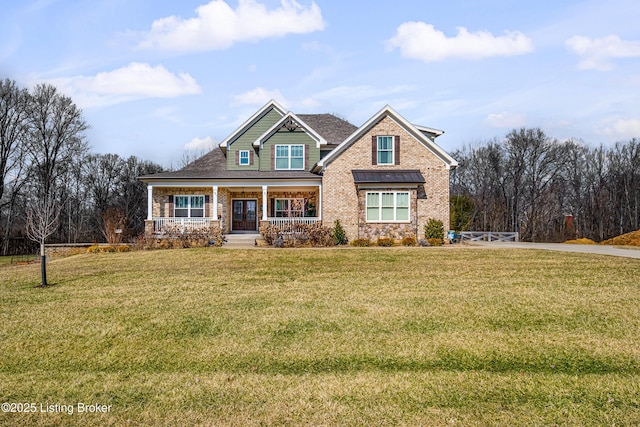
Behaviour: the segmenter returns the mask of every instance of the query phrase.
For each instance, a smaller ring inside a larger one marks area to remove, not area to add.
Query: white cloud
[[[496,128],[518,128],[526,125],[526,118],[523,114],[518,114],[506,111],[499,113],[493,113],[488,115],[486,119],[486,123],[490,126]]]
[[[582,36],[574,36],[566,40],[565,44],[569,50],[582,58],[577,67],[584,70],[591,69],[605,71],[613,68],[613,64],[609,59],[622,58],[640,57],[640,41],[629,41],[623,40],[615,35],[611,35],[601,38],[593,39]]]
[[[284,106],[289,104],[279,90],[268,90],[261,87],[258,87],[239,95],[234,96],[232,104],[233,106],[256,105],[261,106],[273,99]]]
[[[216,143],[214,139],[209,136],[204,138],[200,138],[196,137],[184,145],[184,150],[195,151],[209,151],[215,147]]]
[[[398,27],[395,36],[386,42],[387,50],[400,49],[402,56],[427,62],[441,61],[450,58],[477,59],[498,56],[513,56],[532,52],[534,48],[531,39],[519,32],[507,32],[502,36],[495,36],[488,31],[469,32],[465,27],[459,27],[456,37],[447,37],[443,32],[436,30],[433,25],[422,22],[405,22]]]
[[[161,65],[154,67],[148,64],[133,62],[126,66],[112,71],[99,73],[94,76],[77,76],[48,80],[53,84],[57,86],[60,90],[73,98],[76,103],[83,107],[89,107],[109,105],[145,98],[170,98],[201,93],[201,89],[193,77],[185,73],[174,74],[170,72]]]
[[[324,22],[320,8],[313,2],[307,9],[293,0],[281,0],[281,7],[269,11],[265,5],[253,0],[240,0],[235,10],[223,0],[214,0],[195,9],[198,17],[187,19],[175,16],[166,17],[153,22],[150,31],[143,33],[137,48],[144,49],[156,49],[176,51],[200,51],[225,49],[237,42],[257,40],[274,37],[281,37],[291,33],[304,34],[324,29]]]
[[[640,138],[640,119],[623,119],[619,118],[617,119],[613,119],[602,125],[602,127],[595,131],[599,134],[609,138],[615,141],[620,141],[629,140],[633,138]]]

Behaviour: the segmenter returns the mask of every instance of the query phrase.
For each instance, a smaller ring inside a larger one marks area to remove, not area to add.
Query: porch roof
[[[139,179],[145,182],[156,181],[179,180],[259,180],[268,179],[317,180],[321,180],[320,176],[314,173],[307,171],[268,171],[246,170],[226,170],[226,160],[223,153],[220,148],[216,147],[211,151],[185,167],[177,171],[157,173],[150,175],[140,176]]]
[[[355,184],[398,184],[404,183],[411,184],[422,184],[427,183],[419,170],[352,170],[353,179]]]

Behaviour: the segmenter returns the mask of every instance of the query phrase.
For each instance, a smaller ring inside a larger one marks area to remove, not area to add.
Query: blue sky
[[[42,0],[4,3],[0,23],[0,78],[11,78],[27,88],[41,82],[53,83],[81,107],[91,127],[87,137],[94,152],[134,155],[169,166],[178,164],[185,149],[199,150],[220,141],[272,97],[295,113],[334,113],[359,126],[387,103],[412,122],[446,131],[437,141],[446,151],[503,136],[515,127],[541,127],[550,137],[580,139],[589,144],[610,144],[640,136],[640,3],[636,0],[580,1],[448,1],[399,0],[379,3],[326,0],[170,0]]]

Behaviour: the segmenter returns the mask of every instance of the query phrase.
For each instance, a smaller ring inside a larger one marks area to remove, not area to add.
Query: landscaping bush
[[[392,238],[378,238],[376,242],[376,245],[380,247],[390,247],[394,245],[395,244],[395,240]]]
[[[334,242],[337,245],[345,245],[349,242],[347,238],[346,233],[341,225],[339,220],[336,220],[334,226],[333,234]]]
[[[101,252],[101,248],[99,245],[95,244],[87,248],[87,253],[97,253]]]
[[[119,252],[129,252],[131,251],[131,247],[127,245],[120,245],[116,247],[116,251]]]
[[[430,218],[427,223],[424,227],[424,236],[431,246],[439,246],[443,244],[444,234],[444,226],[442,221]],[[440,242],[436,242],[437,239]]]
[[[260,228],[260,232],[263,238],[268,245],[274,245],[277,241],[279,247],[293,247],[304,246],[325,247],[334,245],[334,230],[328,227],[323,226],[319,223],[308,224],[292,223],[280,227],[273,225],[265,225]],[[281,243],[279,239],[283,239]]]
[[[221,247],[225,240],[222,230],[218,225],[214,227],[197,229],[183,232],[179,227],[166,228],[161,236],[143,236],[137,240],[136,246],[143,249],[170,249],[195,248],[212,246]]]
[[[428,246],[442,246],[443,244],[443,239],[441,238],[430,238],[426,239],[428,243]]]
[[[401,242],[403,246],[416,246],[417,244],[416,238],[413,236],[407,236],[402,239],[402,242]]]
[[[368,247],[372,244],[371,243],[369,239],[359,238],[354,240],[349,243],[353,246],[358,247]]]

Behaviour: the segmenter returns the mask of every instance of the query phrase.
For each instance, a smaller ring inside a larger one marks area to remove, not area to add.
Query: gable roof
[[[436,132],[444,132],[422,126],[417,127],[409,122],[391,107],[387,105],[355,131],[326,156],[319,161],[314,169],[316,173],[322,170],[350,146],[358,140],[385,117],[389,117],[444,162],[448,170],[454,168],[458,165],[457,161],[448,154],[423,132],[428,130],[433,131],[434,137],[438,136]]]
[[[280,105],[277,101],[271,100],[260,109],[220,143],[220,148],[225,152],[228,145],[234,141],[272,110],[276,110],[283,117],[286,113],[286,109]]]
[[[262,147],[263,143],[267,140],[283,127],[290,126],[298,127],[302,129],[315,141],[317,146],[326,145],[327,141],[312,128],[295,114],[291,112],[288,112],[277,122],[253,143],[254,147]]]

